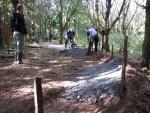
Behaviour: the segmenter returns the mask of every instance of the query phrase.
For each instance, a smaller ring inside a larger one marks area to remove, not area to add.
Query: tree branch
[[[148,7],[144,5],[139,4],[138,2],[134,1],[136,4],[144,9],[147,9]],[[149,8],[150,8],[150,7],[149,6]]]
[[[132,16],[126,27],[126,31],[127,29],[135,16],[137,11],[137,7],[136,10],[134,14]]]
[[[68,18],[67,19],[66,23],[64,24],[63,29],[66,28],[67,25],[71,18],[75,12],[80,1],[81,0],[78,0],[74,8],[71,12]]]
[[[124,0],[121,7],[117,17],[112,23],[109,29],[110,31],[119,19],[122,12],[126,3],[126,0]]]

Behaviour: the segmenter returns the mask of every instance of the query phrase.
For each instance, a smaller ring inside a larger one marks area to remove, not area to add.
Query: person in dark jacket
[[[22,61],[23,53],[24,39],[24,35],[28,34],[27,33],[27,30],[25,25],[25,21],[23,13],[23,5],[19,4],[17,6],[17,10],[13,15],[11,21],[11,27],[13,35],[13,37],[15,41],[16,48],[15,53],[16,54],[15,57],[18,64],[22,64],[23,63]]]
[[[68,29],[65,34],[65,48],[67,48],[68,41],[70,41],[71,44],[76,44],[74,43],[75,37],[75,31],[72,29]]]

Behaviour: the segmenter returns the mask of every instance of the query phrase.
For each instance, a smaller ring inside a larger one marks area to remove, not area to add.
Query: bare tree
[[[101,0],[91,1],[87,0],[87,8],[89,11],[91,7],[93,7],[91,12],[90,10],[89,13],[90,11],[89,15],[90,19],[93,24],[94,25],[98,28],[100,33],[102,34],[103,38],[103,46],[105,50],[109,52],[110,51],[109,48],[109,34],[112,29],[116,23],[118,21],[123,10],[127,0],[123,0],[121,4],[121,8],[120,6],[119,10],[115,9],[115,7],[112,11],[113,4],[115,3],[115,0],[105,0],[105,2]],[[116,16],[114,16],[115,14],[115,10],[117,10],[117,12]],[[111,18],[114,17],[113,19]],[[94,3],[94,7],[93,5]]]
[[[142,57],[143,58],[142,62],[142,66],[147,67],[149,70],[150,56],[150,0],[147,0],[146,2],[146,6],[142,6],[146,11],[146,15],[145,30],[145,35],[143,44]]]
[[[80,0],[75,1],[74,0],[70,2],[72,2],[74,1],[76,3],[72,6],[68,7],[67,11],[66,9],[66,13],[67,15],[66,16],[62,15],[64,14],[64,9],[63,0],[60,0],[60,10],[59,15],[60,29],[59,43],[61,43],[62,45],[63,41],[63,32],[68,25],[70,21],[75,13],[80,2]],[[65,16],[65,20],[64,18]]]
[[[132,16],[128,13],[130,12],[129,10],[131,2],[131,0],[128,0],[124,8],[122,16],[123,17],[122,22],[122,33],[124,38],[124,42],[123,55],[123,59],[122,70],[121,85],[121,89],[120,93],[121,91],[121,96],[123,95],[126,90],[126,70],[128,55],[128,40],[129,36],[128,35],[129,29],[128,29],[131,24],[132,21],[135,16],[137,10],[136,9]],[[131,16],[130,17],[130,18],[127,17]]]

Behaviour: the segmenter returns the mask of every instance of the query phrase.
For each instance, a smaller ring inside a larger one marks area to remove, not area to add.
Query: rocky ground
[[[127,89],[128,89],[124,98],[120,100],[118,96],[119,92],[121,72],[121,60],[117,59],[118,58],[111,59],[109,55],[105,55],[100,52],[94,53],[90,56],[85,56],[86,49],[81,49],[77,48],[73,49],[66,49],[61,45],[55,45],[44,43],[40,45],[29,46],[25,48],[24,64],[19,65],[15,63],[13,55],[0,55],[0,113],[34,113],[33,86],[33,79],[37,76],[42,78],[43,96],[44,108],[45,113],[150,113],[150,88],[149,73],[145,72],[138,68],[137,62],[129,62],[127,69]]]

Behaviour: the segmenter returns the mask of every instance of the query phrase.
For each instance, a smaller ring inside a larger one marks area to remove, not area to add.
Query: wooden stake
[[[113,57],[114,53],[113,55],[114,49],[113,51],[113,46],[112,44],[111,53],[111,58],[113,58]]]
[[[35,113],[44,113],[43,110],[43,100],[42,91],[41,82],[41,78],[36,77],[34,81],[34,99],[35,109]]]

